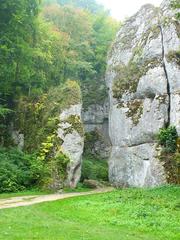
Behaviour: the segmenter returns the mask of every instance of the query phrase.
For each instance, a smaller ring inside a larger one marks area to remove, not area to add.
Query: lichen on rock
[[[151,69],[158,66],[162,66],[162,59],[160,58],[152,58],[154,59],[146,60],[143,64],[140,62],[141,58],[140,60],[139,58],[139,63],[133,61],[133,59],[131,60],[130,61],[127,66],[125,65],[123,65],[115,66],[114,71],[116,72],[116,76],[114,80],[113,87],[113,94],[114,98],[120,99],[125,91],[131,93],[133,93],[137,91],[138,84],[141,77],[146,75],[147,72]]]
[[[138,124],[141,117],[143,113],[143,102],[144,101],[140,100],[137,99],[133,101],[128,103],[127,105],[128,109],[127,113],[127,117],[131,118],[135,126],[136,125]]]

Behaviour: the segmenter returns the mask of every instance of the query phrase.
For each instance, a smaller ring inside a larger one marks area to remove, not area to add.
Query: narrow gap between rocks
[[[165,75],[167,82],[167,86],[168,102],[168,120],[166,126],[167,127],[171,126],[170,125],[170,122],[171,118],[170,120],[171,104],[171,97],[170,84],[168,75],[166,67],[165,58],[164,40],[163,30],[161,25],[159,25],[161,35],[162,49],[162,61],[165,74]]]

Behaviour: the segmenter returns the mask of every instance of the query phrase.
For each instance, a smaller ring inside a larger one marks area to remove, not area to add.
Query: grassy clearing
[[[14,197],[26,196],[37,195],[37,196],[39,195],[43,195],[52,194],[56,192],[50,191],[42,191],[38,189],[32,189],[34,190],[29,190],[23,191],[12,193],[4,193],[0,194],[0,199],[4,199]],[[70,188],[64,188],[63,191],[65,193],[82,192],[86,192],[94,190],[92,189],[91,189],[87,187],[86,187],[82,184],[78,184],[78,187],[74,189]]]
[[[178,232],[180,226],[178,220],[180,217],[180,188],[172,186],[153,189],[128,189],[118,190],[108,193],[89,196],[78,197],[64,200],[40,204],[27,207],[0,210],[0,239],[13,240],[32,240],[34,239],[43,240],[41,239],[50,240],[115,240],[178,240],[180,236]]]

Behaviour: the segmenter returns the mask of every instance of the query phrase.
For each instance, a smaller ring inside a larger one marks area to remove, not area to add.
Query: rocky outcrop
[[[65,154],[70,160],[67,167],[67,177],[65,185],[72,188],[76,187],[76,186],[79,181],[81,176],[81,172],[82,156],[84,144],[84,132],[83,125],[81,120],[81,116],[82,104],[75,104],[77,105],[73,105],[69,108],[64,110],[60,115],[60,122],[58,128],[58,136],[62,141],[63,142],[61,146],[63,154]]]
[[[162,184],[166,181],[163,167],[159,159],[160,150],[157,146],[155,138],[160,129],[169,125],[175,125],[180,135],[180,70],[178,57],[177,57],[180,45],[179,34],[179,24],[175,18],[170,6],[170,1],[165,0],[159,9],[149,4],[142,7],[137,14],[126,21],[118,33],[109,55],[106,79],[107,85],[109,89],[110,111],[109,116],[109,133],[112,145],[111,154],[109,161],[109,177],[111,182],[118,186],[124,185],[133,186],[154,186]]]

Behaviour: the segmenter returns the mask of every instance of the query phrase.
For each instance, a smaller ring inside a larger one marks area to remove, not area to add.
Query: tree
[[[175,9],[180,9],[180,4],[179,0],[172,0],[171,2],[171,6]],[[180,12],[177,12],[176,16],[179,21],[180,19]]]
[[[8,118],[10,112],[13,112],[9,109],[13,109],[15,97],[19,94],[28,90],[30,83],[29,81],[31,73],[32,57],[33,53],[32,50],[34,45],[36,41],[36,22],[39,10],[39,0],[1,0],[0,5],[0,139],[3,144],[5,138],[1,135],[5,134],[7,140],[7,126],[9,122],[10,118]]]
[[[103,5],[98,4],[95,0],[57,0],[57,2],[61,5],[72,5],[77,8],[81,8],[90,12],[94,14],[96,14],[100,12],[104,11],[104,9]]]
[[[90,20],[90,14],[80,9],[76,9],[70,6],[63,6],[63,7],[56,5],[52,5],[45,8],[43,12],[43,15],[46,21],[51,21],[60,32],[64,32],[68,36],[69,40],[69,47],[66,60],[66,65],[64,71],[65,78],[71,78],[79,80],[84,79],[85,76],[93,74],[92,66],[91,61],[93,53],[91,49],[92,35],[93,29]]]
[[[95,17],[93,22],[94,40],[92,47],[94,50],[95,55],[94,62],[94,68],[98,74],[98,77],[103,77],[104,74],[106,69],[106,59],[108,50],[111,44],[117,30],[119,26],[119,23],[115,20],[110,17],[106,12],[99,14]]]
[[[69,47],[66,53],[67,58],[65,59],[66,65],[65,63],[64,74],[65,78],[72,78],[80,81],[83,94],[83,103],[91,104],[95,101],[103,101],[106,94],[105,89],[104,74],[105,76],[107,54],[108,50],[118,28],[119,24],[116,20],[112,19],[106,11],[101,11],[95,14],[83,8],[80,9],[78,4],[91,3],[95,1],[76,1],[60,0],[61,5],[55,4],[49,5],[44,8],[42,14],[47,22],[52,22],[57,27],[59,31],[64,32],[69,36]]]
[[[15,1],[11,0],[2,0],[0,4],[0,68],[0,97],[4,99],[9,99],[11,95],[16,95],[22,85],[24,80],[28,78],[31,73],[31,69],[30,67],[31,63],[32,49],[35,43],[36,39],[36,21],[39,9],[39,0],[19,0]]]

